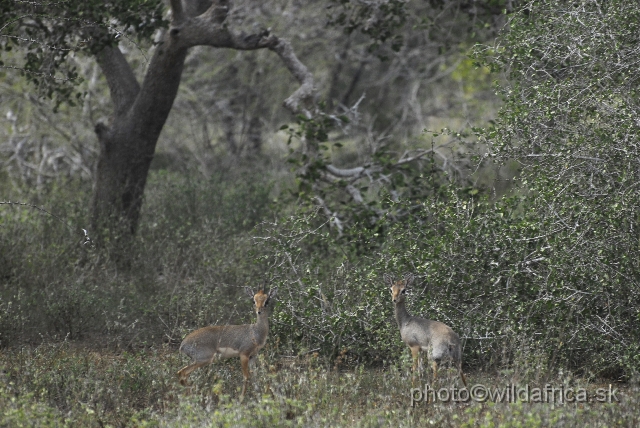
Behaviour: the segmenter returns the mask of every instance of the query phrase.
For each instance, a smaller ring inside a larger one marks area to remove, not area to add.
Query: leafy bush
[[[493,202],[484,197],[457,192],[451,188],[446,198],[416,206],[405,205],[399,208],[413,212],[407,221],[390,225],[385,239],[381,244],[373,231],[363,230],[357,246],[369,247],[371,253],[359,255],[348,243],[334,240],[315,215],[292,217],[282,223],[265,225],[258,240],[264,265],[270,269],[274,284],[279,284],[282,303],[275,316],[274,339],[290,352],[305,352],[316,349],[335,359],[343,351],[352,353],[360,361],[393,361],[402,350],[388,294],[381,279],[383,273],[414,272],[418,278],[410,303],[411,313],[446,322],[465,339],[465,363],[484,368],[511,368],[526,376],[565,367],[591,374],[632,374],[638,371],[637,348],[640,338],[632,326],[637,320],[638,287],[621,279],[632,275],[621,267],[628,254],[606,246],[610,241],[588,241],[567,231],[554,233],[553,225],[541,219],[538,196],[506,197]],[[615,258],[606,263],[619,267],[617,276],[594,274],[604,254]]]

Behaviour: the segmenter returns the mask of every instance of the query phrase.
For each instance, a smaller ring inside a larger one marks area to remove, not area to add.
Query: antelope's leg
[[[413,361],[412,370],[412,386],[415,382],[415,378],[416,372],[418,369],[420,353],[420,346],[410,347]]]
[[[250,358],[248,355],[242,354],[240,356],[240,360],[244,379],[243,386],[241,394],[241,397],[243,397],[246,391],[246,387],[248,383],[250,378],[250,374],[249,365]]]
[[[412,370],[415,372],[419,367],[420,348],[419,346],[415,346],[410,348],[412,356],[413,362]]]
[[[196,362],[188,365],[184,367],[176,373],[178,374],[179,380],[182,385],[186,385],[187,379],[190,374],[191,373],[198,368],[208,364],[209,362],[210,361],[206,361],[202,362]]]
[[[463,372],[461,367],[461,363],[459,363],[458,366],[458,368],[460,376],[465,388],[467,387],[467,383]]]

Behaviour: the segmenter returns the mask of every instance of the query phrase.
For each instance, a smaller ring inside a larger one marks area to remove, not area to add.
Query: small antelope
[[[181,385],[187,385],[187,379],[191,372],[200,367],[212,363],[214,359],[223,359],[235,357],[240,357],[244,380],[241,398],[245,393],[247,384],[250,376],[249,361],[266,344],[269,328],[268,317],[271,311],[272,299],[277,295],[277,288],[271,289],[267,295],[262,288],[255,293],[248,287],[244,288],[254,302],[257,319],[256,324],[210,326],[199,329],[187,335],[181,344],[179,350],[183,353],[192,358],[193,362],[177,372]]]
[[[421,351],[427,353],[427,357],[432,366],[434,379],[436,379],[438,362],[449,360],[457,366],[462,381],[466,388],[466,380],[462,370],[462,351],[460,338],[451,328],[444,323],[410,315],[405,306],[406,292],[414,279],[413,274],[406,274],[402,280],[394,281],[391,276],[384,274],[384,281],[391,288],[392,300],[395,306],[395,315],[403,342],[409,346],[413,359],[413,371],[422,366],[419,360]]]

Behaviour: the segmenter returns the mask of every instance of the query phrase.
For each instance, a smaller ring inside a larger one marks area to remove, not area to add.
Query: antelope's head
[[[264,290],[264,285],[258,291],[254,293],[249,287],[245,287],[246,293],[254,300],[256,314],[260,315],[264,309],[269,309],[269,305],[272,305],[272,300],[271,299],[275,297],[277,293],[277,287],[272,289],[267,294]]]
[[[405,274],[403,278],[397,281],[391,276],[387,274],[384,274],[384,281],[390,288],[393,303],[395,304],[404,302],[406,298],[406,293],[410,286],[414,280],[414,274]]]

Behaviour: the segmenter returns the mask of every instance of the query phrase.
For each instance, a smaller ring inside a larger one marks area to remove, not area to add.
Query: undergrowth
[[[190,392],[179,385],[175,373],[186,361],[166,346],[133,353],[98,352],[66,342],[31,348],[12,348],[0,352],[0,367],[4,369],[0,382],[0,426],[281,426],[504,426],[635,426],[639,422],[635,406],[640,392],[637,386],[614,384],[617,401],[601,402],[594,400],[576,403],[558,402],[535,402],[498,400],[455,402],[412,402],[412,387],[428,383],[435,388],[460,388],[454,369],[433,383],[428,375],[412,380],[407,359],[388,362],[379,369],[341,366],[312,354],[299,358],[287,358],[269,347],[253,362],[251,387],[241,403],[239,397],[242,377],[238,361],[233,359],[200,369],[192,375]],[[509,372],[468,372],[469,385],[503,388],[512,384],[545,387],[531,378],[516,378]],[[593,398],[597,388],[608,388],[607,384],[586,381],[566,373],[554,373],[545,380],[556,388],[584,388]]]

